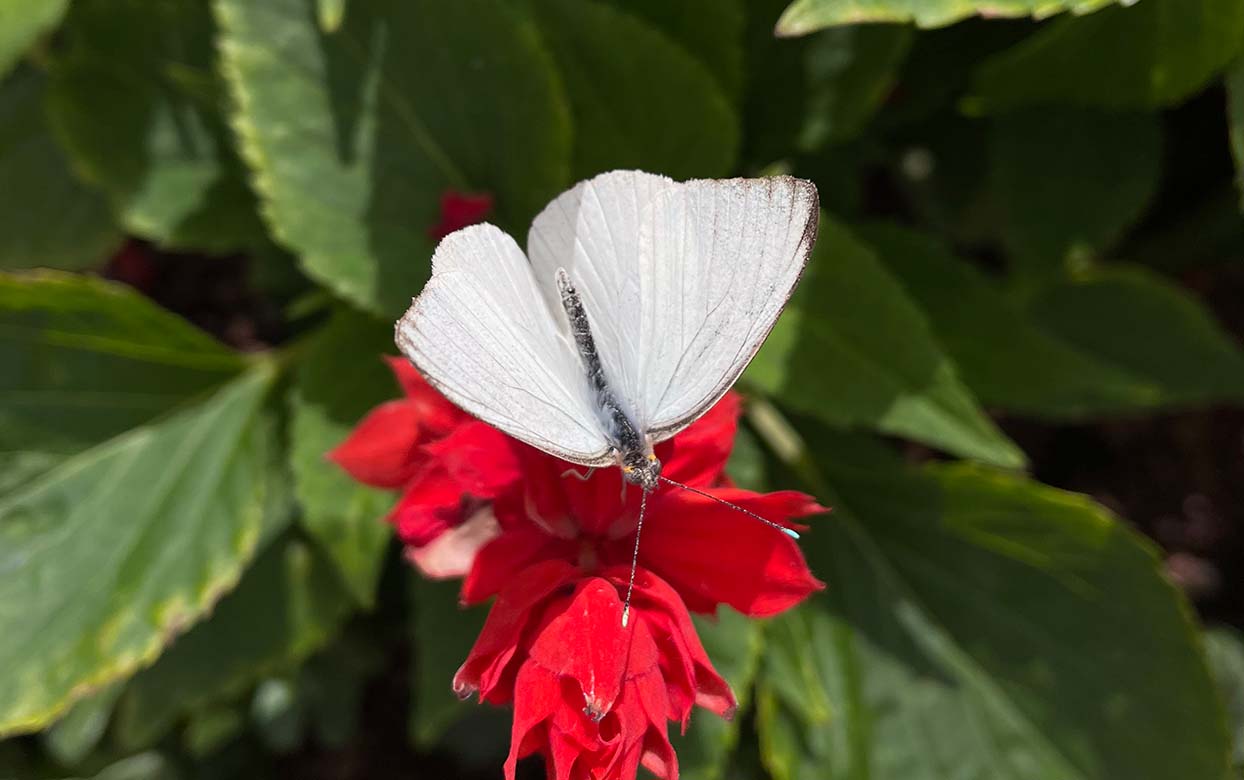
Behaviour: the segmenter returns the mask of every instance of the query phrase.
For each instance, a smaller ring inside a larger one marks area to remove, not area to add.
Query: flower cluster
[[[495,599],[481,634],[453,681],[457,694],[515,708],[506,777],[513,779],[517,759],[537,752],[545,757],[550,779],[633,778],[641,764],[660,778],[677,778],[677,761],[666,733],[670,720],[686,727],[693,704],[730,718],[736,703],[729,686],[713,668],[691,622],[689,610],[711,615],[722,603],[750,616],[768,616],[789,608],[820,587],[792,539],[708,497],[666,486],[649,495],[629,620],[624,628],[621,620],[640,505],[640,489],[625,483],[616,467],[585,473],[465,415],[436,393],[406,361],[392,360],[391,364],[406,397],[375,408],[330,456],[360,482],[403,491],[389,519],[420,569],[430,577],[464,577],[461,600],[468,605]],[[666,476],[794,529],[793,519],[825,511],[811,497],[792,491],[759,494],[730,486],[723,472],[736,432],[740,401],[731,393],[686,431],[655,448]]]

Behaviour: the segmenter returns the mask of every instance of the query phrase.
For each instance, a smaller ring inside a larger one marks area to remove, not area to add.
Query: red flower
[[[477,547],[491,535],[480,533],[484,528],[496,528],[488,517],[464,524],[486,500],[494,498],[519,479],[518,463],[504,434],[466,415],[433,389],[405,359],[393,358],[388,361],[406,397],[377,406],[359,424],[347,439],[327,455],[358,481],[374,487],[403,490],[401,496],[388,518],[425,572],[433,576],[459,576],[468,570],[473,551],[463,560],[462,544]],[[436,542],[433,555],[426,549]]]
[[[448,190],[443,193],[441,200],[441,210],[440,221],[428,230],[429,237],[434,241],[439,241],[451,233],[463,228],[483,221],[492,211],[493,201],[492,195],[488,193],[470,194]]]
[[[735,702],[727,684],[713,669],[695,633],[687,608],[711,614],[723,602],[750,616],[772,615],[792,606],[821,586],[808,570],[797,545],[789,537],[711,499],[669,486],[650,494],[628,626],[620,623],[638,517],[640,489],[623,483],[618,469],[602,469],[583,479],[560,460],[514,442],[523,477],[492,506],[502,532],[479,550],[463,588],[463,600],[471,604],[498,594],[481,635],[453,683],[460,696],[475,692],[490,703],[514,702],[515,714],[506,776],[512,779],[517,758],[542,752],[552,778],[633,778],[640,762],[660,778],[677,778],[677,762],[665,732],[667,720],[685,727],[694,703],[729,718]],[[739,398],[731,394],[677,438],[656,447],[666,476],[742,506],[778,523],[824,510],[809,497],[792,491],[762,495],[720,485],[736,428]]]
[[[392,518],[421,568],[434,574],[467,574],[461,597],[466,604],[497,597],[478,640],[453,681],[458,694],[514,707],[511,748],[505,775],[512,780],[518,758],[540,752],[553,780],[631,779],[641,764],[661,778],[678,778],[677,761],[667,736],[669,721],[686,727],[693,704],[730,718],[736,702],[727,684],[714,670],[696,634],[687,609],[711,614],[723,603],[751,616],[771,615],[790,607],[823,585],[810,574],[797,545],[788,537],[708,497],[666,486],[649,495],[628,624],[621,621],[642,494],[611,467],[584,476],[571,465],[511,439],[455,410],[403,363],[393,363],[408,397],[375,409],[332,456],[367,484],[405,488]],[[729,394],[693,426],[656,448],[665,476],[794,528],[791,519],[825,511],[810,496],[790,491],[761,495],[729,486],[723,472],[737,427],[739,397]]]

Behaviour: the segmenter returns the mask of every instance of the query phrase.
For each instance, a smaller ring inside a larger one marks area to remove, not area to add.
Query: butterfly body
[[[593,394],[596,411],[625,479],[647,491],[655,489],[660,477],[660,462],[655,456],[649,438],[640,431],[633,412],[626,408],[610,383],[596,346],[589,321],[581,299],[564,268],[557,268],[556,280],[563,308],[566,314],[569,330]]]

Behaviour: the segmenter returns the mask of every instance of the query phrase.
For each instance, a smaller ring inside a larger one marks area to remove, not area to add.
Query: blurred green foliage
[[[1244,353],[1178,274],[1242,261],[1244,234],[1228,149],[1244,171],[1244,0],[658,0],[0,0],[0,738],[0,778],[256,777],[288,770],[311,745],[346,756],[325,775],[356,776],[361,755],[437,755],[470,776],[498,776],[506,726],[454,700],[448,684],[483,615],[456,609],[453,585],[414,582],[381,522],[392,497],[354,484],[323,457],[370,407],[398,393],[380,355],[392,353],[391,322],[426,279],[444,192],[491,193],[494,221],[521,238],[536,211],[580,177],[629,166],[686,178],[789,172],[816,180],[825,210],[816,252],[796,297],[740,385],[754,399],[731,471],[748,488],[805,488],[836,509],[809,533],[804,549],[828,590],[788,615],[760,624],[727,613],[698,623],[706,646],[744,705],[730,725],[701,715],[678,744],[684,778],[958,778],[1001,780],[1220,780],[1242,762],[1240,635],[1202,632],[1147,541],[1101,505],[1026,477],[1027,456],[997,419],[1090,422],[1244,402]],[[171,265],[247,259],[246,291],[276,311],[275,338],[221,341],[126,285],[96,276],[127,235]],[[896,455],[895,439],[937,451],[944,463],[916,465]],[[1207,162],[1172,147],[1174,126],[1200,150]],[[1189,106],[1212,120],[1186,128]]]

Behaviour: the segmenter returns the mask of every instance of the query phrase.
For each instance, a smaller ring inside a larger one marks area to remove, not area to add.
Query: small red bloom
[[[554,559],[528,567],[503,589],[473,650],[453,681],[460,697],[478,692],[482,699],[497,704],[513,701],[516,709],[506,775],[513,779],[517,758],[536,752],[544,754],[552,778],[630,778],[641,763],[659,777],[677,777],[677,762],[665,730],[669,719],[686,725],[693,704],[697,703],[724,717],[732,717],[736,701],[724,680],[714,671],[678,595],[669,586],[647,572],[638,573],[629,626],[621,626],[622,598],[629,572],[624,566],[603,571],[599,577],[585,577],[576,567]]]
[[[428,229],[428,236],[434,241],[438,241],[451,233],[463,228],[483,221],[493,209],[493,196],[488,193],[470,194],[447,190],[442,194],[440,222]]]

